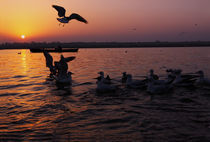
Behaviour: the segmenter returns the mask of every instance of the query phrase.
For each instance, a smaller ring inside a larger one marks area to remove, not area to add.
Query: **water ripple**
[[[187,72],[197,71],[197,69],[202,69],[209,76],[210,67],[206,66],[209,62],[209,57],[210,49],[201,50],[200,48],[178,48],[174,48],[148,49],[131,49],[82,49],[77,53],[62,53],[65,57],[74,55],[78,57],[68,64],[70,71],[74,72],[72,86],[59,86],[50,78],[48,69],[46,68],[44,56],[40,53],[34,54],[22,51],[20,56],[15,56],[18,51],[10,51],[9,54],[3,54],[0,58],[5,66],[1,71],[0,94],[0,141],[140,141],[144,142],[161,141],[208,141],[210,138],[210,111],[210,102],[209,88],[197,88],[193,90],[182,88],[176,89],[168,94],[162,95],[150,95],[144,90],[127,89],[120,81],[121,73],[125,71],[129,73],[133,74],[134,78],[140,78],[141,75],[146,75],[149,69],[153,68],[157,74],[165,74],[165,68],[181,68]],[[98,76],[97,71],[103,71],[111,77],[119,88],[115,93],[101,94],[96,92],[96,80],[92,79]],[[59,60],[61,54],[55,53],[51,53],[55,61]],[[5,59],[9,59],[10,64],[7,63]],[[196,56],[200,57],[198,63]]]

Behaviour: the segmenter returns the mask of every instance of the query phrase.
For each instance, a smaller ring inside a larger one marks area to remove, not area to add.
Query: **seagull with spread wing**
[[[66,12],[66,11],[63,7],[55,5],[52,5],[52,7],[56,9],[58,12],[58,16],[62,18],[57,18],[57,20],[61,23],[65,24],[69,22],[70,20],[75,19],[79,21],[87,24],[88,23],[86,19],[85,19],[81,16],[79,14],[73,13],[68,17],[65,16]]]
[[[61,58],[59,62],[55,61],[53,66],[53,58],[47,51],[43,50],[43,53],[45,57],[46,61],[46,67],[48,67],[49,68],[51,73],[50,75],[56,75],[58,70],[58,75],[63,75],[63,76],[67,75],[68,68],[68,64],[67,63],[75,59],[77,57],[73,56],[72,56],[64,58],[62,54],[61,57]]]

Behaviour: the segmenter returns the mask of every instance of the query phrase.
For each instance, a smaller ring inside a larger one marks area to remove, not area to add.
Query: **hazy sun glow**
[[[21,35],[21,38],[24,39],[25,39],[25,35]]]
[[[0,7],[0,43],[9,41],[10,42],[24,40],[24,42],[38,41],[38,42],[47,41],[59,41],[63,42],[82,41],[151,41],[162,40],[166,41],[193,40],[209,40],[210,34],[210,20],[209,16],[210,10],[208,6],[210,2],[209,0],[179,0],[175,1],[169,0],[134,0],[128,1],[124,0],[106,1],[90,0],[92,1],[74,1],[64,0],[60,1],[56,0],[35,0],[37,1],[21,0],[17,1],[11,0],[2,0]],[[58,18],[58,12],[51,6],[54,4],[65,7],[67,17],[72,13],[78,13],[90,23],[86,24],[73,20],[64,26],[60,26],[56,18]],[[26,35],[25,39],[19,36],[22,35]]]

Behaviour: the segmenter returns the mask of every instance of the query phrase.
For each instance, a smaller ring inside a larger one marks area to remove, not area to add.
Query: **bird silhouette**
[[[56,9],[58,13],[58,16],[62,18],[58,18],[56,19],[60,22],[59,26],[62,22],[64,27],[64,24],[69,23],[70,20],[74,19],[87,24],[88,23],[86,19],[83,18],[83,17],[76,13],[72,13],[70,16],[66,17],[65,14],[66,16],[66,12],[65,8],[61,7],[62,6],[52,5],[52,7]]]

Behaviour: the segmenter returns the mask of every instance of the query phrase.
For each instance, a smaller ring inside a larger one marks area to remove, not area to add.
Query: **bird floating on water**
[[[95,79],[99,79],[97,80],[101,81],[106,84],[110,84],[111,83],[111,79],[109,75],[108,74],[106,78],[104,77],[104,73],[105,72],[101,71],[97,73],[100,75],[100,76]]]
[[[53,77],[56,81],[56,83],[63,84],[71,84],[72,82],[72,76],[70,75],[74,74],[72,72],[68,72],[66,76],[57,76],[53,75]]]
[[[83,17],[76,13],[72,13],[71,15],[67,17],[65,16],[66,12],[65,8],[61,7],[62,6],[52,5],[52,7],[56,9],[58,12],[58,16],[62,18],[58,18],[56,19],[60,22],[59,26],[62,22],[64,27],[64,23],[65,24],[69,23],[70,20],[75,19],[79,21],[87,24],[88,23],[86,19],[83,18]]]
[[[97,86],[96,91],[99,93],[108,93],[115,92],[117,88],[116,86],[109,84],[105,83],[103,79],[97,78]]]
[[[149,79],[150,78],[151,78],[155,80],[158,80],[159,79],[158,75],[154,74],[154,70],[152,69],[150,69]]]
[[[154,79],[152,78],[151,77],[148,81],[147,88],[147,92],[148,92],[152,94],[162,94],[167,92],[171,90],[173,86],[174,85],[166,83],[156,84]]]
[[[182,70],[176,70],[176,71],[171,74],[174,74],[175,76],[175,78],[172,83],[173,85],[183,87],[191,87],[195,86],[193,84],[195,83],[196,79],[194,79],[198,76],[187,74],[186,75],[182,74]]]
[[[201,70],[195,73],[199,74],[199,78],[196,82],[196,84],[201,85],[205,85],[210,86],[210,79],[204,77],[204,72]]]
[[[56,83],[63,84],[71,84],[72,80],[72,79],[71,75],[74,73],[70,72],[66,72],[68,71],[68,66],[67,62],[74,60],[76,58],[73,56],[65,58],[61,54],[61,58],[59,62],[54,61],[54,66],[53,63],[53,58],[48,52],[44,50],[43,53],[45,57],[46,61],[46,67],[50,68],[50,77],[56,80]]]
[[[126,81],[126,86],[129,88],[136,89],[140,89],[141,87],[141,89],[146,87],[146,80],[134,80],[132,79],[132,75],[130,74],[125,75],[127,76]]]

